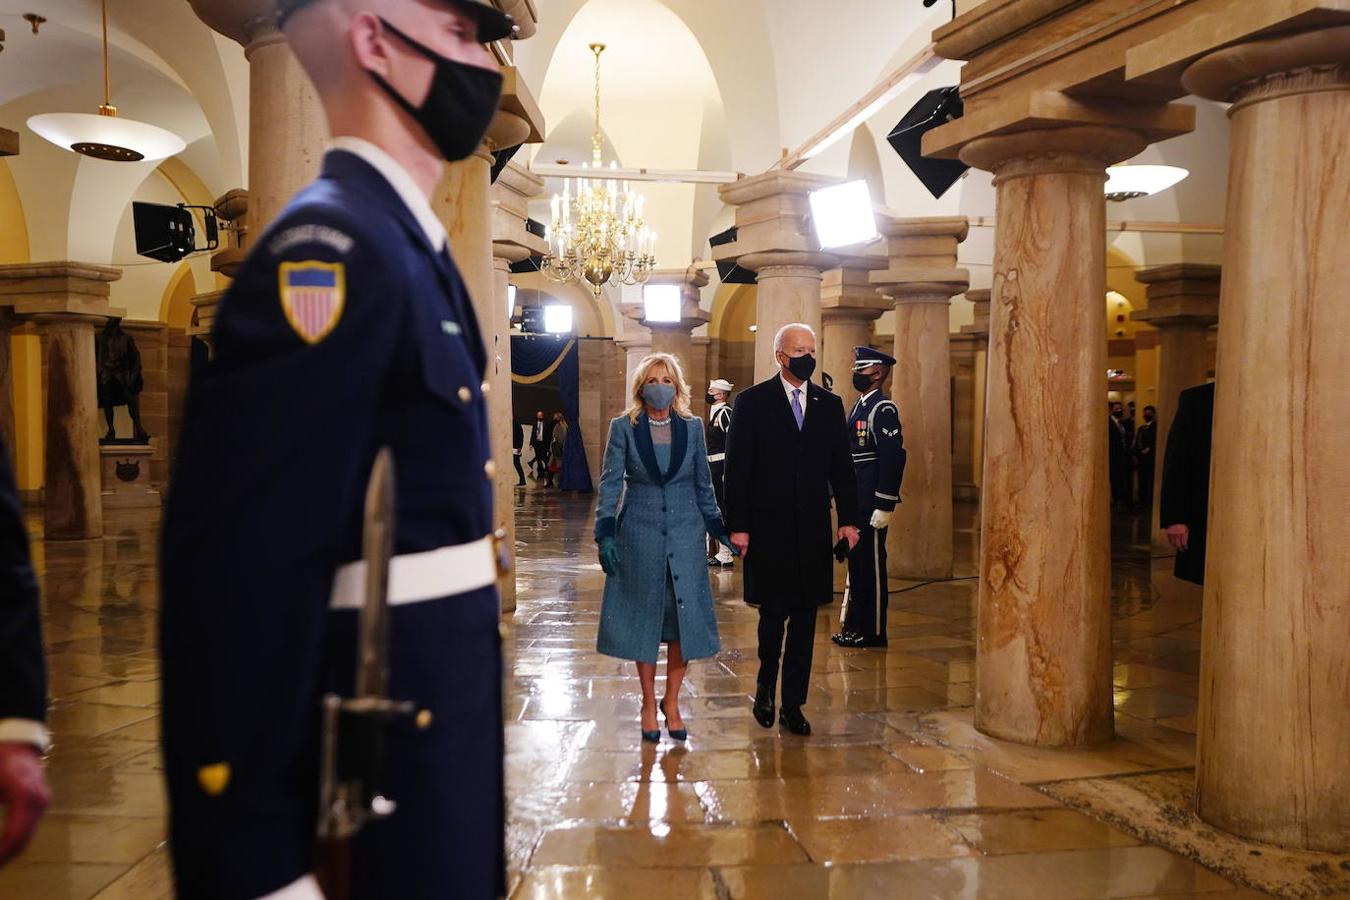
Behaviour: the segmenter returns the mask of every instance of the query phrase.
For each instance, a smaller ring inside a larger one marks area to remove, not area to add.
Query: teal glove
[[[734,557],[740,557],[740,551],[731,543],[729,535],[723,527],[722,529],[713,534],[714,540],[729,549]]]
[[[599,552],[599,560],[602,568],[607,576],[617,576],[619,569],[619,556],[616,539],[611,536],[600,539],[598,546]]]

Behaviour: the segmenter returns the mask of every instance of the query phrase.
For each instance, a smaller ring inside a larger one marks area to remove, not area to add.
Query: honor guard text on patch
[[[297,334],[309,344],[317,344],[333,331],[341,317],[345,302],[345,266],[341,263],[308,261],[279,264],[279,292],[282,306],[288,321]]]

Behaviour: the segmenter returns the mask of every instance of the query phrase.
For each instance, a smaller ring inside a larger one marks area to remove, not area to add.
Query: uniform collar
[[[859,404],[865,404],[867,400],[879,391],[879,388],[873,388],[873,389],[860,397],[858,401]]]
[[[428,198],[423,194],[405,168],[381,148],[366,140],[350,136],[340,136],[332,140],[330,149],[349,153],[361,159],[377,171],[389,184],[411,213],[433,248],[439,251],[445,249],[448,239],[446,229],[432,208]]]

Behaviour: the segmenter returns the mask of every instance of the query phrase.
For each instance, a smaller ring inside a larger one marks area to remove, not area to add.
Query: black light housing
[[[958,160],[937,159],[925,157],[922,152],[922,137],[928,132],[963,116],[963,104],[957,86],[928,91],[887,136],[887,140],[904,162],[935,198],[940,198],[970,167]]]
[[[757,284],[757,273],[739,266],[735,261],[720,261],[716,263],[720,281],[724,284]],[[709,238],[709,243],[712,248],[735,242],[737,235],[737,227],[733,227]]]

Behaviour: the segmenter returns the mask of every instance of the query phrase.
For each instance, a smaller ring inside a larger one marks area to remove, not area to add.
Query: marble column
[[[1197,809],[1204,821],[1242,837],[1292,847],[1334,852],[1350,852],[1350,594],[1350,518],[1345,514],[1350,493],[1350,419],[1344,413],[1350,378],[1343,356],[1350,337],[1344,306],[1345,286],[1350,279],[1350,25],[1251,41],[1214,52],[1187,67],[1181,82],[1190,93],[1232,104],[1229,170],[1218,357],[1198,724]]]
[[[506,532],[506,546],[513,569],[515,560],[515,477],[513,461],[513,431],[516,427],[512,401],[510,313],[508,309],[511,265],[545,249],[545,241],[526,230],[528,200],[543,193],[543,181],[518,164],[510,163],[501,172],[491,190],[493,275],[492,309],[486,310],[487,318],[479,320],[486,334],[491,333],[488,372],[485,381],[491,388],[488,401],[492,432],[494,462],[498,475],[494,487],[496,508],[500,511],[499,522]],[[516,584],[514,578],[505,578],[501,585],[503,611],[513,611],[516,606]]]
[[[976,362],[978,338],[968,333],[958,333],[950,335],[950,348],[952,372],[952,490],[953,500],[978,500],[978,494],[974,473],[975,407]]]
[[[950,579],[953,570],[950,325],[950,299],[968,287],[969,273],[956,267],[958,247],[969,231],[966,218],[886,219],[878,224],[888,240],[890,268],[870,274],[875,289],[892,298],[895,305],[895,367],[891,395],[899,408],[908,457],[900,498],[888,535],[889,575],[916,580]]]
[[[623,411],[630,401],[628,390],[638,366],[643,358],[653,352],[653,337],[645,327],[633,325],[624,327],[625,336],[615,340],[616,344],[624,356],[624,377],[621,403],[610,413],[611,417]],[[633,318],[625,308],[624,315],[628,318]]]
[[[13,467],[16,430],[14,400],[14,386],[12,352],[12,331],[18,320],[6,309],[0,307],[0,445],[11,455],[10,462]]]
[[[323,108],[311,83],[275,25],[275,0],[188,0],[199,18],[215,31],[243,45],[249,65],[249,228],[253,234],[260,234],[297,191],[316,177],[329,135]]]
[[[717,261],[733,260],[758,274],[754,378],[757,383],[770,377],[777,369],[772,343],[777,331],[786,323],[801,322],[811,326],[820,336],[822,272],[839,265],[839,257],[821,252],[812,229],[804,223],[809,209],[808,192],[836,183],[832,179],[793,171],[775,170],[719,187],[719,194],[724,202],[736,208],[737,240],[715,249],[714,256]]]
[[[979,499],[983,478],[987,372],[990,314],[991,289],[967,289],[965,296],[974,306],[972,323],[962,326],[962,333],[972,336],[975,340],[974,354],[972,436],[971,444],[974,499]]]
[[[126,312],[109,307],[110,283],[122,277],[118,268],[64,261],[0,266],[0,306],[11,306],[14,314],[37,323],[43,339],[47,374],[45,390],[44,537],[50,541],[96,539],[103,535],[99,438],[101,431],[97,403],[94,336],[110,316],[124,317]]]
[[[855,346],[872,346],[874,322],[890,307],[889,303],[877,294],[869,279],[869,272],[885,263],[879,259],[875,263],[841,266],[825,272],[822,277],[821,298],[822,329],[818,355],[822,372],[830,375],[833,380],[832,390],[841,397],[847,414],[860,395],[852,386],[852,370]]]
[[[1110,569],[1106,437],[1101,387],[1105,361],[1105,216],[1103,187],[1106,166],[1141,152],[1147,140],[1131,130],[1104,126],[1073,126],[980,138],[962,148],[961,160],[994,173],[996,220],[983,482],[975,724],[980,731],[1005,740],[1050,747],[1084,746],[1109,740],[1113,732],[1109,582]]]
[[[1160,360],[1156,406],[1155,476],[1152,507],[1153,549],[1171,553],[1165,532],[1159,527],[1159,517],[1162,468],[1168,433],[1174,417],[1179,393],[1184,389],[1205,383],[1209,363],[1208,332],[1218,321],[1221,267],[1212,265],[1179,264],[1144,269],[1135,274],[1136,280],[1146,285],[1147,308],[1133,313],[1133,319],[1147,323],[1159,329]]]

